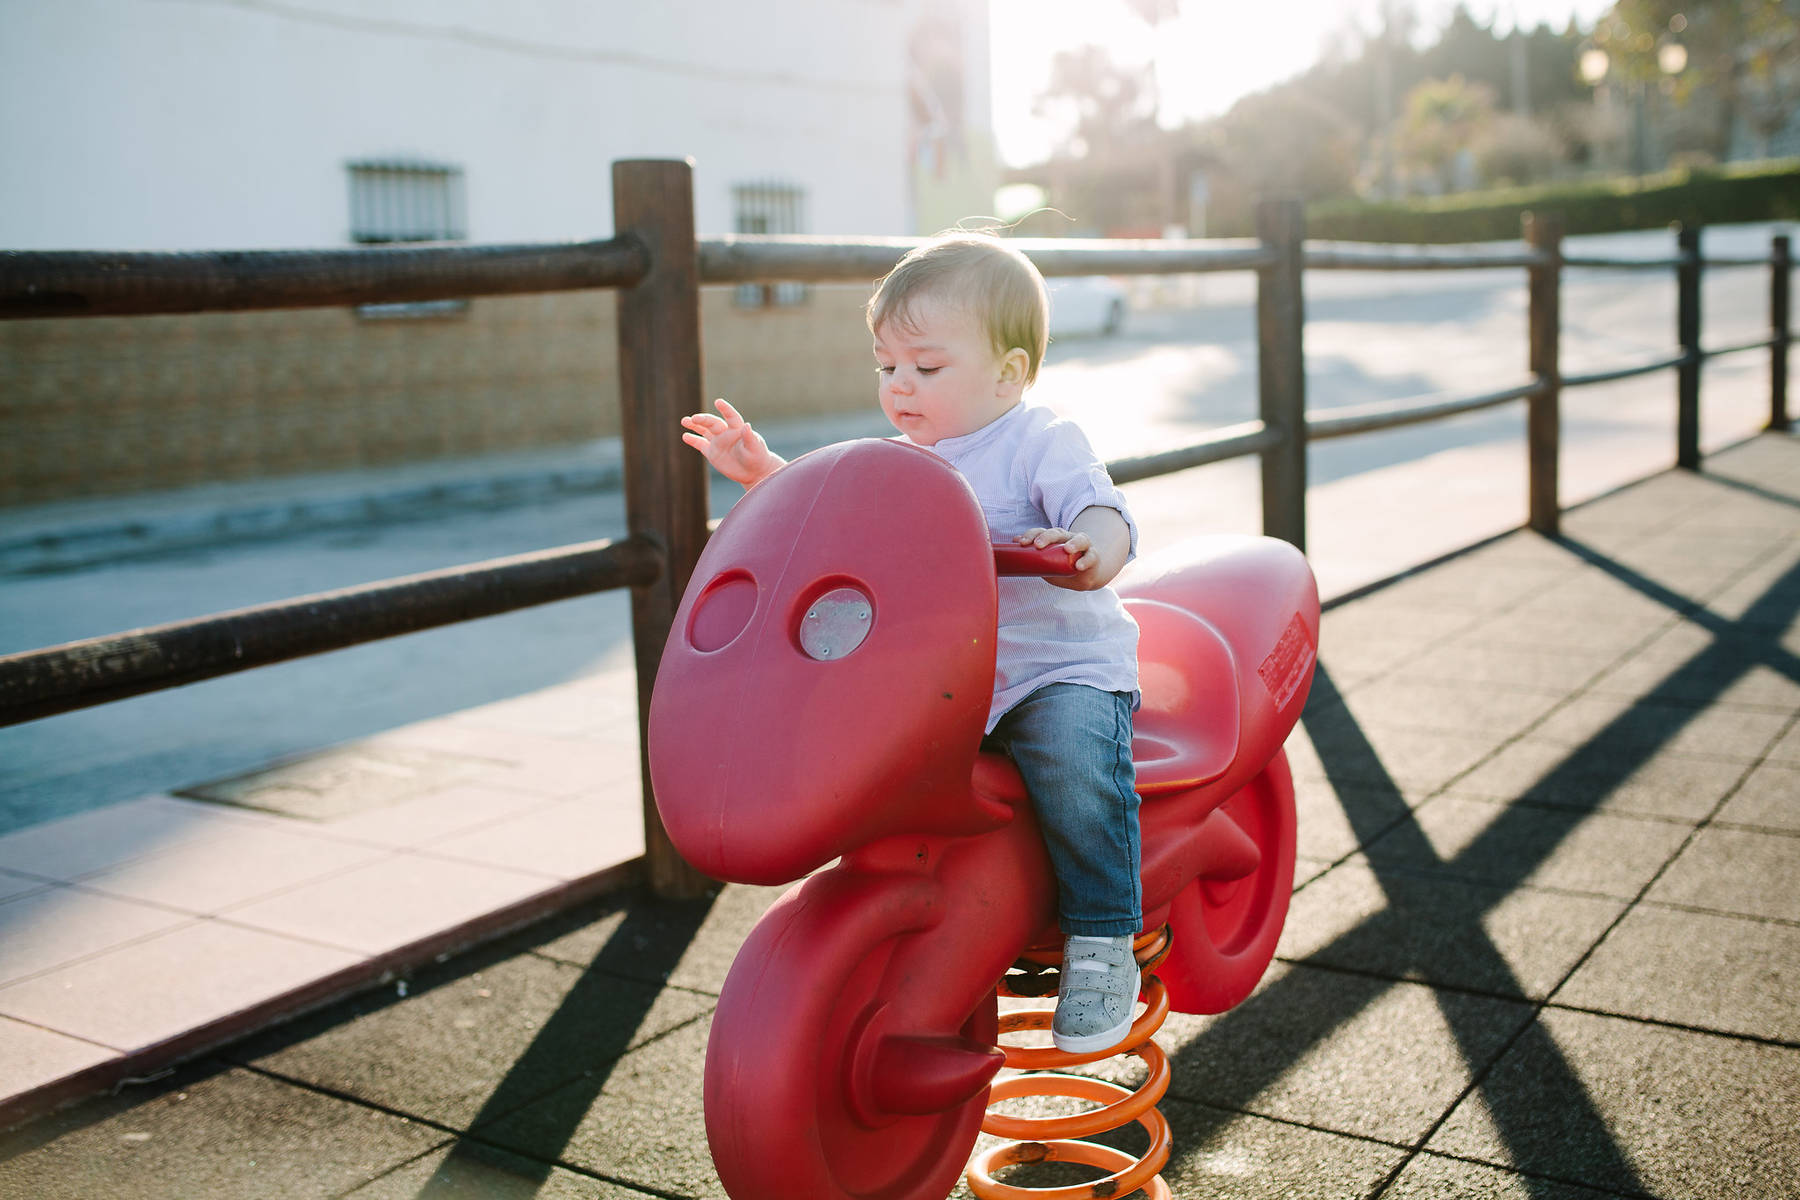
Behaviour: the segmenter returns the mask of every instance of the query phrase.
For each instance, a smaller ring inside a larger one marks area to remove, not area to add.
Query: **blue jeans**
[[[1081,684],[1055,683],[1042,687],[1004,714],[982,746],[1008,754],[1018,767],[1038,815],[1058,885],[1060,926],[1064,935],[1118,936],[1138,933],[1142,921],[1141,872],[1138,807],[1131,756],[1131,696]]]

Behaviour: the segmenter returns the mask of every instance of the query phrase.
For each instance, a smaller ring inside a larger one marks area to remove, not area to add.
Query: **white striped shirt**
[[[981,503],[992,539],[1001,542],[1034,527],[1069,527],[1083,510],[1091,506],[1113,507],[1125,518],[1130,536],[1130,557],[1136,556],[1138,532],[1125,501],[1080,427],[1042,407],[1020,403],[991,423],[965,436],[942,439],[929,448],[965,476]],[[996,678],[987,726],[990,733],[1003,714],[1040,687],[1057,682],[1081,683],[1109,691],[1138,692],[1137,627],[1111,587],[1085,592],[1057,587],[1033,576],[1000,578]]]

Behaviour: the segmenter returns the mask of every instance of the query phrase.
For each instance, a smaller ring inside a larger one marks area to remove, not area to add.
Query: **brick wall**
[[[613,296],[596,292],[474,300],[462,314],[418,319],[369,319],[341,309],[187,316],[0,322],[0,506],[551,445],[618,433],[617,369]],[[731,289],[707,289],[701,297],[706,395],[724,394],[761,419],[849,411],[874,403],[869,340],[860,315],[866,287],[815,287],[807,303],[790,308],[745,309],[734,306]]]

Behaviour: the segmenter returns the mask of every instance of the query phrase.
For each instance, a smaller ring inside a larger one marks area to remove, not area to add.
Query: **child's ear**
[[[1029,356],[1023,348],[1015,347],[1010,349],[1002,356],[998,381],[1002,386],[1022,388],[1029,374]]]

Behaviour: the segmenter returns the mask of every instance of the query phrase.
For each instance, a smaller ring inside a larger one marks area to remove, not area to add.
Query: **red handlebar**
[[[1010,542],[994,542],[992,546],[997,576],[1063,576],[1075,574],[1074,557],[1060,544],[1042,548]]]

